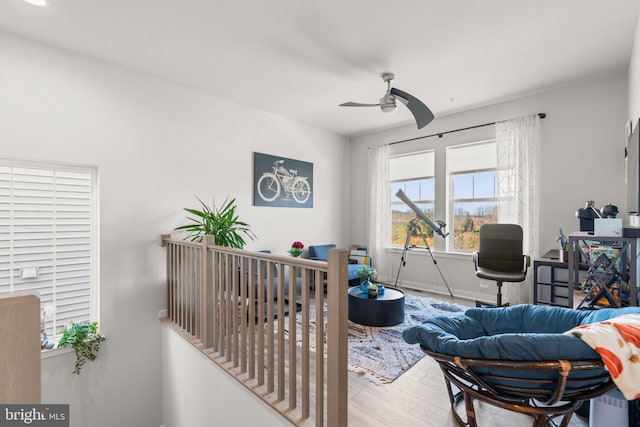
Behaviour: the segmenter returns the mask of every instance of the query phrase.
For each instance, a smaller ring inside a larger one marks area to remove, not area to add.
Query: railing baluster
[[[174,285],[173,294],[173,311],[172,320],[177,324],[179,315],[178,311],[179,303],[179,276],[178,263],[179,259],[178,255],[179,245],[174,244],[172,249],[173,261],[173,287]]]
[[[202,284],[200,278],[201,271],[200,264],[201,257],[198,249],[194,248],[193,253],[194,275],[193,306],[193,311],[192,315],[193,323],[193,334],[196,339],[199,339],[199,319],[201,288]]]
[[[240,295],[238,281],[239,283],[238,256],[232,254],[232,266],[231,270],[232,280],[232,323],[233,327],[232,331],[233,349],[233,367],[239,367],[239,331],[238,304],[242,301],[239,301]]]
[[[220,312],[218,321],[219,325],[219,356],[223,358],[226,354],[226,315],[227,311],[226,288],[225,276],[226,272],[226,260],[227,256],[225,253],[221,253],[219,259],[219,290]]]
[[[201,254],[203,250],[202,248],[194,250],[195,278],[196,287],[194,294],[194,303],[195,301],[194,310],[195,336],[201,340],[201,325],[200,321],[201,317],[202,299],[202,288],[203,284],[202,277],[202,256]]]
[[[180,272],[180,282],[182,285],[179,290],[180,291],[180,295],[178,299],[178,319],[180,319],[178,324],[182,327],[184,327],[184,287],[185,289],[184,282],[185,284],[184,275],[184,263],[185,265],[184,256],[184,248],[182,245],[180,248],[180,253],[178,256],[178,262],[179,266],[178,268]]]
[[[254,379],[256,374],[255,368],[256,358],[256,346],[255,342],[256,334],[256,300],[259,301],[259,295],[257,300],[255,290],[256,287],[256,276],[255,265],[256,261],[255,258],[248,258],[248,275],[247,279],[248,285],[248,302],[249,306],[248,313],[248,325],[250,326],[248,340],[249,340],[248,347],[248,357],[249,355],[248,368],[249,372],[248,379]]]
[[[265,262],[260,260],[256,260],[257,270],[257,281],[258,285],[257,290],[258,298],[256,302],[258,308],[257,329],[257,335],[258,339],[257,348],[257,371],[258,385],[264,385],[265,381],[265,314],[264,310],[265,306],[265,279],[263,267]]]
[[[247,295],[247,258],[243,256],[240,260],[240,304],[241,302],[240,311],[240,355],[240,371],[243,373],[247,372],[247,352],[248,346],[247,331],[249,320],[247,313],[247,302],[248,304]]]
[[[301,275],[302,279],[301,298],[302,309],[301,316],[302,320],[301,327],[302,336],[301,351],[302,377],[301,391],[302,393],[302,418],[305,419],[309,417],[310,407],[310,379],[311,375],[310,368],[310,341],[309,337],[310,325],[310,301],[309,290],[312,282],[309,279],[310,271],[305,268],[301,268]]]
[[[278,263],[277,266],[277,327],[278,331],[277,342],[277,366],[278,378],[277,382],[278,396],[278,401],[281,401],[285,399],[285,359],[284,324],[285,305],[284,280],[284,267],[282,263]],[[295,341],[295,336],[290,333],[289,338]]]
[[[212,292],[210,292],[212,284],[210,282],[209,278],[213,273],[213,269],[211,257],[207,245],[216,243],[213,236],[203,236],[203,243],[201,251],[202,273],[201,281],[202,291],[201,319],[202,325],[202,341],[205,349],[209,349],[213,342],[210,339],[210,330],[209,317],[211,310],[208,301],[212,296]]]
[[[193,309],[192,298],[194,291],[193,289],[195,284],[194,278],[194,274],[195,268],[193,261],[193,256],[194,248],[187,248],[187,275],[188,279],[187,296],[187,331],[193,335],[193,326],[192,321]]]
[[[316,374],[315,378],[316,382],[316,406],[315,411],[316,427],[322,427],[324,423],[324,399],[325,379],[324,348],[324,273],[316,270],[314,283],[315,285],[315,320],[316,324],[315,328],[316,348],[315,360]]]
[[[212,312],[211,323],[212,333],[212,344],[213,352],[217,353],[219,349],[219,320],[218,322],[220,309],[219,304],[219,267],[218,265],[219,253],[214,251],[212,254],[212,263],[213,269],[211,274],[213,279],[212,284]]]
[[[171,267],[172,269],[172,259],[171,252],[173,248],[173,245],[170,241],[166,246],[166,251],[165,258],[167,265],[167,317],[173,321],[173,292],[173,281]]]
[[[289,384],[288,388],[289,398],[289,408],[292,409],[296,408],[297,404],[297,357],[297,347],[296,343],[297,339],[296,320],[297,315],[296,298],[296,268],[290,265],[289,270],[289,276],[288,280],[289,286],[288,304],[289,320],[289,368],[288,372],[289,378]],[[301,332],[303,336],[308,334],[308,329],[307,333]],[[283,343],[284,345],[284,332],[282,335]]]
[[[232,318],[234,298],[231,281],[231,273],[232,255],[226,254],[225,257],[225,294],[224,296],[226,309],[225,332],[226,342],[225,346],[226,350],[226,356],[225,360],[229,363],[232,359]]]
[[[267,288],[267,298],[266,302],[267,308],[267,320],[266,318],[267,327],[267,389],[269,393],[273,393],[275,388],[275,360],[274,337],[274,274],[271,263],[266,260]]]

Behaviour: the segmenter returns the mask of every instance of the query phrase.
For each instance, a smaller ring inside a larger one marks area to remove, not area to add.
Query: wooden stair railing
[[[167,262],[167,318],[163,319],[210,358],[296,426],[347,426],[347,375],[347,274],[348,250],[330,249],[328,263],[217,246],[208,235],[201,244],[163,237]],[[288,292],[285,292],[285,274],[289,280]]]

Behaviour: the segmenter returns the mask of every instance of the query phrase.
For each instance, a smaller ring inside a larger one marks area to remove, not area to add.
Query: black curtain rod
[[[457,129],[433,134],[404,140],[389,143],[389,145],[393,145],[403,143],[437,136],[441,138],[446,134],[458,132],[473,129],[493,125],[497,122],[489,122],[491,123],[486,123],[478,125]],[[543,120],[546,116],[546,113],[538,113],[539,118]]]

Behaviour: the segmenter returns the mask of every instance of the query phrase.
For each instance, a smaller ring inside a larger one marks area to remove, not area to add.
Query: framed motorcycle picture
[[[254,152],[254,206],[286,207],[299,208],[313,208],[313,163],[272,155]]]

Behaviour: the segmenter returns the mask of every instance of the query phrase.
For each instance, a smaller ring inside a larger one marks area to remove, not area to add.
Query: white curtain
[[[389,168],[390,146],[384,145],[376,147],[369,148],[368,155],[367,195],[368,199],[367,210],[367,235],[370,254],[373,258],[373,264],[378,273],[378,279],[382,281],[388,281],[392,278],[386,249],[391,241],[391,201],[389,183]]]
[[[530,255],[532,259],[539,254],[539,197],[538,186],[539,180],[540,120],[537,114],[496,123],[496,129],[498,180],[498,222],[503,223],[511,223],[518,224],[523,228],[524,236],[524,253]],[[531,302],[533,293],[533,270],[530,268],[526,281],[522,284],[506,284],[503,288],[504,300],[512,305]]]

